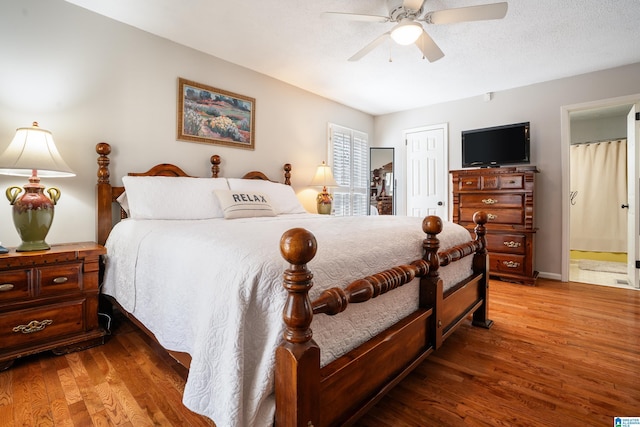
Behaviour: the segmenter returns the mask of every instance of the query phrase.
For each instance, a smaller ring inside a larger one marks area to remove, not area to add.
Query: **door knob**
[[[443,206],[443,202],[442,201],[438,201],[440,202],[437,202],[438,207],[439,206]]]
[[[622,204],[621,207],[622,209],[627,208],[627,209],[629,208],[629,204]]]

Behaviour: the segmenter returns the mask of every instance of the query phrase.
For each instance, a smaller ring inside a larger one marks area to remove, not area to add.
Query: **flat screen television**
[[[529,122],[478,129],[462,131],[462,167],[498,167],[503,165],[526,164],[530,163],[530,143]]]

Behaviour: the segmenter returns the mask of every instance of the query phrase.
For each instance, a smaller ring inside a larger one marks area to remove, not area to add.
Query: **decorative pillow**
[[[284,184],[261,180],[251,179],[228,178],[229,188],[232,190],[253,191],[262,193],[267,195],[271,201],[273,207],[276,214],[305,213],[307,212],[301,204],[292,187]]]
[[[275,216],[276,214],[267,195],[260,193],[251,191],[233,190],[219,190],[214,192],[219,200],[225,219],[253,217],[266,217]]]
[[[129,207],[126,192],[125,190],[120,196],[116,198],[116,200],[120,205],[123,210],[124,210],[128,217],[130,217]]]
[[[198,219],[223,218],[223,213],[214,191],[229,188],[225,178],[202,178],[151,176],[124,176],[123,183],[125,188],[127,201],[131,218],[142,219]]]

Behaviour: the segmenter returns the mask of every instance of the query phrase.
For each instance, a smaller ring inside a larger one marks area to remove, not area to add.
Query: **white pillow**
[[[122,179],[124,185],[131,218],[142,219],[198,219],[223,218],[223,213],[214,191],[229,188],[225,178],[202,178],[151,176],[126,176]]]
[[[252,179],[228,178],[229,188],[233,190],[251,191],[258,192],[265,194],[269,197],[276,214],[306,213],[306,211],[300,202],[291,186],[264,180]]]
[[[256,217],[270,217],[276,215],[274,210],[267,195],[251,191],[235,190],[217,190],[215,193],[219,200],[224,214],[225,219]]]

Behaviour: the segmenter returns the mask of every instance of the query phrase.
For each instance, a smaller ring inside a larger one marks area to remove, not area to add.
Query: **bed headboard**
[[[110,172],[109,168],[111,148],[110,144],[103,142],[96,144],[96,152],[99,156],[97,160],[98,165],[96,190],[97,196],[97,243],[104,245],[114,224],[113,211],[113,204],[118,203],[116,199],[124,192],[124,186],[112,186],[110,182]],[[145,172],[129,172],[129,176],[154,176],[191,177],[179,167],[173,164],[163,163],[154,166]],[[210,156],[211,169],[211,177],[216,178],[220,177],[220,169],[221,159],[219,155]],[[242,176],[243,179],[251,179],[270,180],[265,174],[259,171],[251,171]],[[284,176],[284,184],[291,185],[291,164],[287,163],[283,166]],[[121,219],[126,218],[126,213],[118,204]]]

